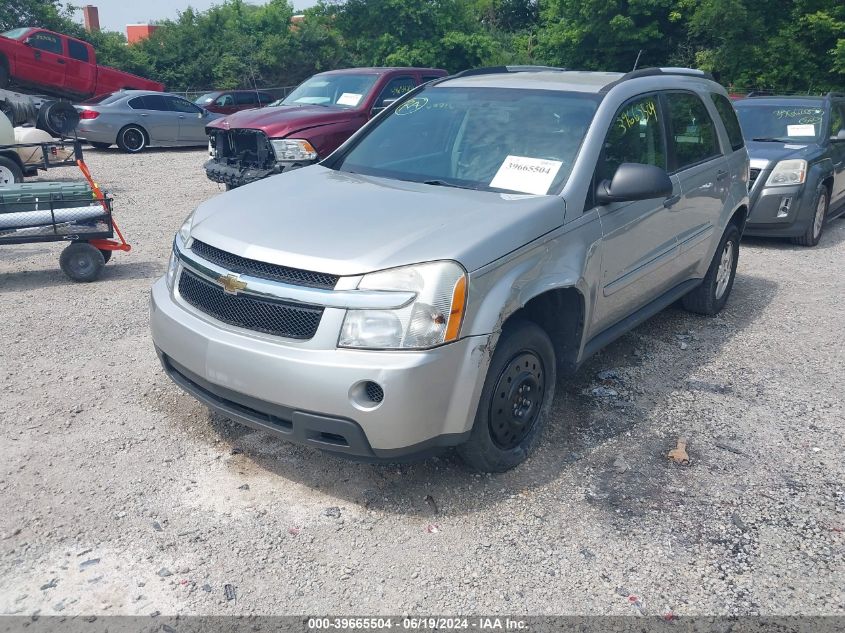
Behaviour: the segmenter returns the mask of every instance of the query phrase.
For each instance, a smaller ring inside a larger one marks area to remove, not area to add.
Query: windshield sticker
[[[343,93],[337,101],[337,105],[357,106],[360,101],[363,95],[355,93]]]
[[[623,133],[627,133],[630,129],[636,125],[645,124],[652,120],[657,122],[658,118],[656,105],[654,101],[645,101],[633,105],[618,115],[617,120],[617,124],[621,129]]]
[[[787,144],[786,145],[785,143],[784,148],[785,149],[802,149],[808,146],[805,145]]]
[[[502,164],[490,184],[491,187],[539,195],[546,195],[563,162],[536,158],[508,155]]]
[[[815,126],[811,124],[800,124],[798,125],[787,125],[787,133],[789,137],[796,136],[816,136]]]
[[[401,116],[412,114],[425,107],[428,103],[428,98],[424,97],[419,97],[410,99],[397,108],[395,112],[396,115]]]
[[[802,124],[814,124],[821,123],[823,111],[820,109],[804,108],[802,109],[776,110],[773,114],[778,119],[798,119],[797,123]]]

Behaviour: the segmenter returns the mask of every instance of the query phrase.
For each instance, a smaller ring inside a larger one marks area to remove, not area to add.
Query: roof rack
[[[450,78],[464,77],[481,75],[526,72],[549,72],[547,71],[560,72],[567,71],[568,69],[559,67],[527,65],[514,65],[512,66],[500,66],[469,69],[454,74]]]
[[[628,80],[644,77],[672,75],[677,76],[688,76],[697,77],[714,81],[715,79],[711,73],[697,69],[678,67],[651,67],[635,70],[627,73],[617,80],[606,85],[599,91],[605,93],[617,85]]]

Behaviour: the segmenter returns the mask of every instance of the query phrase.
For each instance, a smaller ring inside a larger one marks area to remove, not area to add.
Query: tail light
[[[80,115],[80,119],[85,120],[89,120],[96,119],[100,114],[99,112],[92,110],[83,110]]]

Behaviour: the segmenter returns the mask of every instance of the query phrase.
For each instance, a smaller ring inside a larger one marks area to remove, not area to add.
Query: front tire
[[[63,272],[74,281],[83,282],[93,282],[99,277],[105,264],[102,252],[90,244],[83,242],[75,242],[66,247],[62,252],[60,258],[60,266]]]
[[[689,311],[710,316],[714,315],[722,310],[728,299],[734,282],[739,253],[740,232],[735,224],[731,222],[726,229],[702,283],[692,291],[683,297],[682,302],[684,308]]]
[[[117,143],[121,150],[128,153],[138,153],[144,150],[148,144],[147,135],[144,129],[139,126],[133,125],[129,125],[120,130],[117,137]]]
[[[791,239],[793,243],[801,246],[810,247],[816,246],[819,243],[823,230],[824,223],[827,215],[829,204],[829,196],[827,188],[824,184],[820,183],[817,188],[814,200],[814,215],[812,221],[803,235]]]
[[[23,173],[18,163],[7,156],[0,156],[0,186],[10,185],[15,183],[19,183],[23,181]]]
[[[502,333],[488,370],[469,440],[458,448],[459,455],[470,467],[483,472],[501,472],[511,469],[525,461],[538,442],[546,423],[554,396],[556,377],[556,362],[554,348],[548,334],[536,324],[522,319],[507,324]]]

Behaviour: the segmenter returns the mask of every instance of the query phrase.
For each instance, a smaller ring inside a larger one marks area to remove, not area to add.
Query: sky
[[[125,24],[138,23],[144,23],[157,20],[176,18],[179,12],[184,10],[189,6],[199,10],[205,10],[216,4],[221,4],[223,0],[145,0],[138,2],[131,0],[76,0],[73,4],[80,6],[90,4],[98,7],[101,29],[125,32]],[[317,0],[293,0],[293,5],[296,10],[301,10],[315,4]],[[77,18],[81,23],[82,19],[81,11],[77,11]],[[260,0],[247,0],[254,4],[261,4]]]

